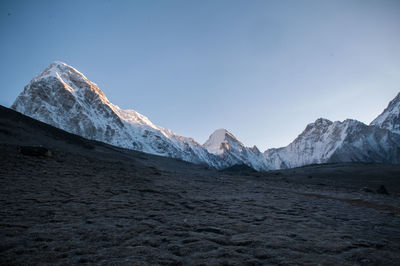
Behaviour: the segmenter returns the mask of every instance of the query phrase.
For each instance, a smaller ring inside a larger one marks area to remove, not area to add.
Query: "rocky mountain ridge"
[[[205,163],[213,167],[219,168],[228,167],[219,158],[209,153],[199,144],[192,139],[180,136],[171,131],[155,125],[146,117],[133,110],[124,110],[110,102],[96,84],[88,80],[84,75],[74,68],[62,62],[54,62],[28,84],[17,98],[11,108],[38,120],[86,138],[105,142],[117,146],[169,157],[176,158],[195,163]]]
[[[229,132],[225,129],[220,129],[215,131],[203,145],[204,149],[205,147],[209,153],[214,154],[230,165],[237,165],[244,164],[249,166],[259,171],[266,170],[270,169],[263,154],[260,152],[256,146],[251,147],[253,148],[246,147],[235,137]]]
[[[368,162],[391,163],[400,163],[400,135],[391,132],[385,129],[366,125],[356,120],[348,119],[342,122],[338,121],[334,122],[321,118],[310,124],[306,128],[295,140],[286,147],[275,149],[269,149],[264,153],[268,164],[273,169],[292,168],[312,164],[347,162]]]
[[[146,117],[133,110],[124,110],[111,103],[97,85],[89,80],[76,69],[62,62],[55,61],[29,83],[18,97],[12,106],[13,109],[38,120],[86,138],[105,142],[116,146],[179,159],[199,164],[205,164],[214,168],[221,169],[235,165],[244,164],[261,171],[274,169],[289,168],[318,163],[339,162],[371,162],[400,163],[400,93],[389,105],[387,109],[368,126],[358,121],[349,119],[342,122],[333,122],[322,118],[308,125],[304,131],[288,146],[276,149],[270,149],[262,153],[255,147],[246,147],[229,132],[224,129],[216,130],[202,146],[191,138],[179,136],[172,131],[155,125]]]
[[[370,125],[379,127],[387,129],[394,133],[399,134],[400,134],[400,93],[398,93],[396,97],[392,100],[382,113],[370,123]]]

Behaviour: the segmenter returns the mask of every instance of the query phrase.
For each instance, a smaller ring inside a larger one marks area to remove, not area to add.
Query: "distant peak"
[[[224,135],[229,133],[226,129],[222,128],[216,130],[211,134],[214,135]]]
[[[56,69],[60,71],[64,71],[68,69],[73,70],[77,72],[79,72],[76,69],[69,65],[64,62],[60,61],[55,61],[51,63],[44,71],[54,69]]]
[[[243,144],[233,136],[230,132],[225,129],[221,128],[221,129],[216,130],[212,133],[208,139],[203,145],[209,152],[215,154],[219,154],[223,152],[225,146],[225,149],[229,149],[229,147],[228,143],[236,142],[240,144],[239,145],[243,146]]]
[[[59,65],[68,66],[65,62],[59,61],[55,61],[50,64],[51,65]]]
[[[324,118],[319,118],[313,123],[315,124],[328,125],[332,124],[332,121],[329,120]]]
[[[400,134],[400,93],[398,93],[395,97],[395,98],[390,101],[388,105],[380,115],[373,120],[370,124],[371,125],[387,129],[393,132],[393,133]]]
[[[315,129],[319,129],[326,128],[333,124],[333,122],[327,119],[323,118],[318,118],[315,122],[311,123],[308,124],[305,129],[301,135],[307,132],[314,131]]]
[[[228,137],[229,137],[233,139],[233,140],[237,140],[235,136],[227,130],[223,128],[215,130],[210,136],[210,140],[211,138],[218,142],[222,142],[227,139],[225,138]]]
[[[46,78],[50,77],[54,77],[60,79],[61,74],[62,75],[66,75],[68,76],[73,74],[78,75],[85,80],[87,80],[87,79],[83,74],[73,67],[61,61],[54,61],[47,67],[38,75],[33,79],[33,81],[37,81],[37,80]]]
[[[261,153],[256,145],[255,145],[249,149],[251,149],[251,150],[257,154]]]
[[[354,119],[348,119],[350,118],[346,119],[342,122],[345,123],[351,123],[356,124],[363,123],[359,121]]]
[[[56,68],[61,71],[65,71],[70,70],[74,72],[78,73],[82,75],[78,70],[70,65],[66,64],[65,62],[59,61],[55,61],[53,62],[45,69],[50,68]]]

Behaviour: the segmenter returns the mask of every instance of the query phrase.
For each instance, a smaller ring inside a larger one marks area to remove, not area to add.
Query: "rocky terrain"
[[[400,166],[387,164],[329,164],[260,173],[244,167],[234,167],[225,171],[219,171],[173,159],[122,149],[99,142],[90,141],[29,118],[7,108],[0,108],[0,239],[0,265],[69,265],[73,264],[128,265],[326,265],[398,265],[400,258]],[[49,152],[40,154],[40,149],[32,151],[29,147],[40,145]]]

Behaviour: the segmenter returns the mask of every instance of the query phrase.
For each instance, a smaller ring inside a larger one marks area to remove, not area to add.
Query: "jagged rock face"
[[[225,167],[224,163],[217,157],[209,153],[200,145],[192,139],[179,136],[170,131],[154,125],[149,119],[133,110],[123,110],[109,102],[104,94],[95,83],[90,81],[76,69],[61,62],[54,62],[28,84],[13,104],[12,108],[28,116],[75,134],[91,139],[102,141],[113,145],[159,155],[177,158],[196,163],[204,163],[217,168]]]
[[[268,170],[266,163],[265,158],[261,152],[256,147],[250,148],[246,147],[229,132],[224,129],[220,129],[215,131],[203,145],[203,147],[207,149],[207,151],[218,156],[230,166],[244,164],[249,166],[257,170]]]
[[[284,148],[266,150],[265,156],[271,169],[290,168],[313,164],[340,162],[369,162],[396,163],[400,163],[400,136],[394,134],[387,130],[368,126],[358,121],[349,119],[342,122],[336,121],[335,123],[325,119],[318,119],[313,123],[308,125],[304,131],[290,144]]]
[[[400,134],[400,92],[389,104],[385,110],[375,119],[370,123],[370,125],[379,127],[387,129],[394,133],[399,134]]]
[[[368,126],[356,120],[350,120],[349,124],[353,124],[347,127],[346,134],[343,144],[339,146],[329,159],[328,163],[345,162],[365,162],[388,163],[400,163],[400,135],[392,133],[391,131],[384,129]]]

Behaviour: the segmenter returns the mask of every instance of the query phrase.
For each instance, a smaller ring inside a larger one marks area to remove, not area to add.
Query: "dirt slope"
[[[32,264],[43,265],[67,265],[83,263],[95,264],[140,265],[156,264],[165,265],[267,265],[271,264],[328,265],[397,265],[400,260],[400,208],[399,185],[400,167],[392,165],[324,165],[263,173],[219,172],[180,161],[120,149],[74,136],[20,115],[3,107],[0,111],[0,232],[0,265]],[[40,145],[48,147],[52,152],[51,158],[21,155],[20,145]],[[385,195],[374,192],[382,183],[391,194]]]

